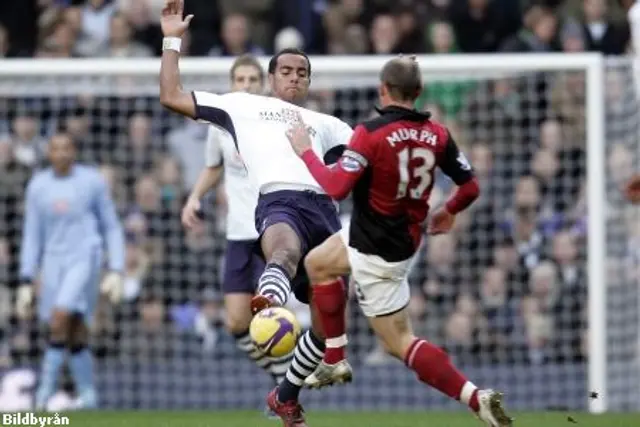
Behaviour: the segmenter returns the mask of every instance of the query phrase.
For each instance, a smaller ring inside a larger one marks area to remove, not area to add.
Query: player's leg
[[[96,249],[87,254],[79,255],[69,259],[69,267],[67,272],[64,276],[62,290],[56,302],[57,307],[63,307],[68,311],[73,313],[69,346],[70,354],[69,364],[72,377],[77,388],[79,407],[85,409],[92,409],[97,407],[97,395],[94,377],[94,369],[93,356],[88,346],[88,325],[92,318],[99,294],[99,284],[102,255],[101,251]]]
[[[48,326],[48,344],[43,356],[41,363],[39,382],[35,395],[35,410],[45,410],[48,401],[55,392],[58,378],[67,354],[66,350],[68,341],[70,320],[70,313],[54,308],[55,300],[60,289],[60,278],[63,273],[63,258],[48,256],[43,260],[42,277],[38,302],[38,316],[40,321]]]
[[[352,370],[345,358],[345,348],[347,343],[346,328],[346,307],[347,297],[346,286],[343,277],[349,274],[350,268],[347,249],[340,231],[331,236],[321,245],[313,249],[305,258],[305,268],[312,284],[313,304],[316,310],[326,338],[326,349],[322,362],[316,370],[305,379],[305,384],[311,387],[320,387],[335,383],[349,382],[352,378]]]
[[[237,347],[249,357],[258,366],[271,374],[275,382],[278,383],[283,379],[292,355],[277,359],[270,359],[257,349],[251,340],[249,333],[249,328],[252,317],[251,308],[251,300],[254,294],[256,284],[264,268],[264,261],[254,253],[254,241],[228,241],[225,256],[225,266],[223,282],[224,301],[226,314],[226,327],[235,339]]]
[[[264,271],[260,277],[258,282],[257,295],[252,302],[252,310],[254,314],[271,305],[285,305],[291,291],[291,281],[296,275],[298,265],[302,256],[302,244],[301,239],[290,219],[284,218],[274,214],[272,218],[273,223],[264,230],[261,237],[261,248],[266,264]]]
[[[49,332],[48,344],[41,363],[39,382],[35,395],[35,409],[38,411],[46,411],[47,403],[56,391],[58,378],[67,356],[67,348],[70,320],[70,314],[59,310],[53,310],[48,313],[40,315],[40,319],[48,323],[48,334]]]
[[[72,377],[77,388],[79,407],[85,409],[92,409],[97,407],[97,397],[94,379],[94,369],[93,356],[90,349],[88,348],[89,332],[84,314],[75,312],[71,319],[71,333],[69,349],[70,357],[69,365]]]
[[[315,370],[322,360],[325,347],[324,339],[318,313],[311,300],[310,304],[312,325],[311,329],[304,333],[296,345],[291,363],[282,382],[268,395],[267,402],[270,409],[282,419],[285,427],[306,427],[302,406],[299,403],[299,395],[304,383],[305,378]]]
[[[446,352],[437,346],[414,335],[410,323],[408,311],[405,307],[401,310],[387,315],[375,316],[368,316],[370,325],[388,353],[403,361],[407,367],[415,371],[420,380],[453,399],[457,400],[466,405],[483,421],[490,427],[507,427],[512,425],[512,419],[506,414],[501,401],[502,395],[492,390],[480,390],[459,371],[452,363]]]

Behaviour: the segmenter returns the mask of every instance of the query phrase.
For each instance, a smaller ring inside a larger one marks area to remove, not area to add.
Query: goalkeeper
[[[96,168],[75,164],[76,151],[70,136],[58,133],[49,142],[49,159],[52,166],[34,174],[27,187],[20,264],[22,284],[18,291],[17,311],[20,316],[26,316],[35,295],[34,282],[40,272],[38,307],[39,320],[46,323],[49,329],[49,342],[42,361],[40,378],[35,398],[35,410],[46,410],[47,401],[55,392],[58,375],[68,353],[71,373],[78,392],[78,407],[84,410],[97,407],[97,396],[94,383],[92,355],[87,347],[89,322],[97,301],[98,287],[103,258],[102,245],[106,241],[110,271],[102,283],[102,289],[114,303],[120,300],[122,292],[122,273],[124,266],[124,244],[123,233],[106,183]]]

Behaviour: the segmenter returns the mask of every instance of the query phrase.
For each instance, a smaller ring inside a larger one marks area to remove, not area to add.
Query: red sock
[[[479,411],[479,406],[477,396],[477,388],[460,372],[454,367],[446,353],[438,347],[422,339],[416,339],[410,346],[405,356],[405,364],[416,372],[420,380],[450,397],[466,404],[475,412]]]
[[[319,313],[322,326],[327,340],[324,358],[322,359],[329,364],[335,364],[345,358],[346,333],[345,315],[346,303],[346,297],[343,280],[341,278],[326,285],[316,285],[312,287],[313,295],[312,301],[317,308]]]

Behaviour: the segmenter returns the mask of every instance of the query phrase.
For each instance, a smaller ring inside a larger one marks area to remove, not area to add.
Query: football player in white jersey
[[[307,125],[314,152],[328,164],[337,161],[353,132],[347,124],[334,117],[305,109],[299,106],[307,97],[311,75],[311,65],[305,53],[294,49],[285,49],[273,57],[269,63],[268,78],[273,97],[267,97],[238,92],[220,95],[204,92],[186,92],[182,89],[178,64],[181,39],[193,16],[183,17],[184,0],[166,0],[161,19],[161,25],[164,36],[160,76],[160,101],[166,108],[188,117],[211,123],[226,131],[233,141],[260,193],[255,218],[261,250],[267,264],[258,284],[258,294],[252,301],[252,311],[256,312],[271,305],[284,305],[292,289],[300,302],[309,302],[309,284],[303,269],[299,267],[305,254],[341,228],[335,204],[313,177],[291,147],[285,133],[300,116]],[[312,305],[312,330],[304,334],[295,350],[293,360],[284,380],[270,396],[270,407],[283,419],[285,426],[301,427],[306,425],[298,402],[298,395],[305,378],[314,371],[323,356],[325,347],[321,327]]]
[[[222,286],[224,297],[226,327],[235,339],[238,348],[248,355],[250,359],[272,376],[276,384],[283,379],[291,361],[292,354],[276,359],[270,359],[255,347],[249,335],[249,327],[252,316],[250,305],[256,286],[265,266],[264,261],[255,250],[258,234],[255,228],[254,213],[258,197],[258,188],[249,178],[244,164],[238,153],[233,141],[227,132],[212,125],[209,127],[205,151],[206,166],[202,171],[182,211],[182,222],[185,227],[191,228],[201,222],[201,199],[207,192],[218,184],[223,176],[228,204],[226,231],[227,242],[225,254],[224,276]],[[259,94],[264,92],[265,73],[257,59],[250,55],[242,55],[235,60],[230,70],[231,90]]]

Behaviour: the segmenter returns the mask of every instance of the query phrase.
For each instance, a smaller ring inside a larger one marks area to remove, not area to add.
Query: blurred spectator
[[[75,56],[75,51],[76,35],[73,29],[69,24],[62,20],[60,20],[55,23],[50,31],[45,37],[39,47],[36,55],[40,57],[51,58],[70,58]]]
[[[332,50],[332,53],[340,53],[358,55],[363,55],[369,52],[369,43],[366,29],[361,24],[351,24],[346,28],[344,37],[343,44],[335,44],[331,46]],[[339,51],[338,49],[343,49]]]
[[[539,13],[530,21],[531,29],[522,29],[520,32],[504,42],[501,47],[501,51],[515,53],[519,52],[524,53],[536,53],[547,52],[555,50],[555,42],[557,26],[557,17],[550,11],[541,9]]]
[[[399,49],[400,35],[398,25],[392,14],[381,14],[374,17],[372,24],[370,33],[372,52],[374,54],[384,54],[401,53]]]
[[[556,118],[561,121],[563,129],[563,134],[568,145],[583,147],[586,141],[586,118],[585,114],[586,86],[584,73],[580,72],[565,72],[558,75],[552,84],[548,116]]]
[[[473,320],[470,316],[458,311],[456,311],[449,316],[445,324],[445,340],[444,345],[447,351],[457,364],[468,363],[473,363],[476,359],[478,349],[476,340],[474,336],[474,327]]]
[[[136,178],[143,174],[150,172],[155,164],[160,160],[162,149],[162,145],[153,139],[151,118],[143,114],[135,114],[129,119],[128,126],[128,136],[127,146],[119,148],[115,153],[117,163],[122,167],[125,172],[125,182],[127,186],[132,185]]]
[[[274,51],[278,52],[287,48],[291,48],[304,49],[305,42],[301,33],[296,29],[291,27],[287,27],[279,31],[276,35],[274,41]]]
[[[417,4],[411,4],[397,8],[395,15],[397,25],[400,35],[397,47],[397,50],[402,53],[424,53],[427,51],[422,16]]]
[[[327,37],[325,31],[325,25],[326,11],[332,7],[327,0],[273,0],[274,5],[270,14],[272,18],[271,23],[276,34],[283,29],[288,28],[294,28],[299,32],[305,51],[311,54],[323,54],[327,53]],[[256,35],[260,35],[261,26],[269,27],[269,23],[263,24],[263,20],[258,20],[258,26]],[[278,51],[276,43],[273,51]],[[263,3],[269,3],[268,0]]]
[[[39,135],[39,123],[36,118],[27,116],[18,116],[13,123],[13,138],[14,156],[17,162],[28,167],[35,167],[41,162],[44,156],[44,150],[46,146],[46,140]]]
[[[82,21],[81,30],[77,46],[77,50],[81,56],[92,56],[103,49],[108,45],[110,29],[110,21],[116,9],[114,5],[107,0],[88,0],[82,8]]]
[[[184,196],[183,191],[183,186],[180,167],[176,159],[167,156],[161,159],[158,164],[156,174],[158,182],[160,186],[160,190],[162,201],[165,206],[174,206],[175,210],[181,208],[182,201]]]
[[[137,42],[142,43],[153,50],[157,54],[161,52],[162,35],[159,23],[159,19],[163,2],[156,0],[117,0],[118,9],[127,19],[133,31],[133,39]],[[195,13],[195,18],[192,24],[192,30],[198,20],[204,18],[204,14]],[[196,4],[215,4],[215,2],[195,2]],[[187,2],[186,8],[188,8],[193,2]],[[194,13],[193,11],[186,11],[189,13]]]
[[[179,160],[181,168],[183,172],[183,178],[185,187],[184,191],[190,191],[195,184],[200,172],[205,165],[203,154],[207,135],[207,126],[192,120],[184,120],[181,125],[176,127],[168,133],[167,138],[168,147],[175,158]]]
[[[120,352],[122,357],[127,358],[131,367],[146,365],[171,360],[174,353],[179,350],[180,344],[177,340],[177,333],[169,321],[165,305],[161,299],[153,295],[147,294],[138,303],[139,319],[126,327],[122,331],[122,338],[120,342]]]
[[[241,14],[233,14],[225,17],[222,24],[221,39],[221,45],[213,48],[209,51],[209,56],[238,56],[247,53],[255,55],[261,55],[265,53],[261,48],[253,44],[250,38],[250,33],[249,24],[246,16]]]
[[[351,32],[357,31],[361,28],[366,29],[369,23],[368,19],[365,15],[364,0],[340,0],[329,4],[324,15],[324,24],[327,36],[327,43],[328,53],[344,53],[346,49],[343,43],[346,37],[345,31],[351,27]],[[357,25],[355,31],[351,25]]]
[[[621,25],[612,21],[607,15],[608,9],[607,4],[605,0],[583,0],[583,10],[584,14],[581,20],[582,25],[586,42],[586,50],[591,51],[598,51],[606,55],[618,55],[622,54],[626,51],[629,40],[629,32],[626,25]]]
[[[514,199],[514,204],[507,220],[503,225],[505,232],[512,237],[525,266],[529,269],[534,268],[542,259],[545,242],[544,225],[541,217],[540,206],[540,188],[537,180],[531,176],[524,176],[517,181]]]
[[[511,35],[520,29],[519,3],[509,0],[450,0],[449,15],[456,34],[456,39],[463,52],[474,53],[490,52],[494,51]]]
[[[132,29],[125,15],[121,13],[116,13],[111,16],[109,38],[108,43],[99,50],[94,53],[94,56],[125,57],[148,57],[153,55],[151,49],[140,43],[132,40]]]
[[[105,180],[117,209],[122,213],[125,206],[127,194],[126,193],[126,189],[121,178],[121,172],[116,168],[108,164],[102,164],[99,168],[101,174]]]
[[[216,345],[224,323],[224,315],[220,296],[210,289],[208,289],[203,292],[202,304],[195,320],[194,328],[196,334],[202,342],[203,350],[207,353],[211,353],[215,351]]]

